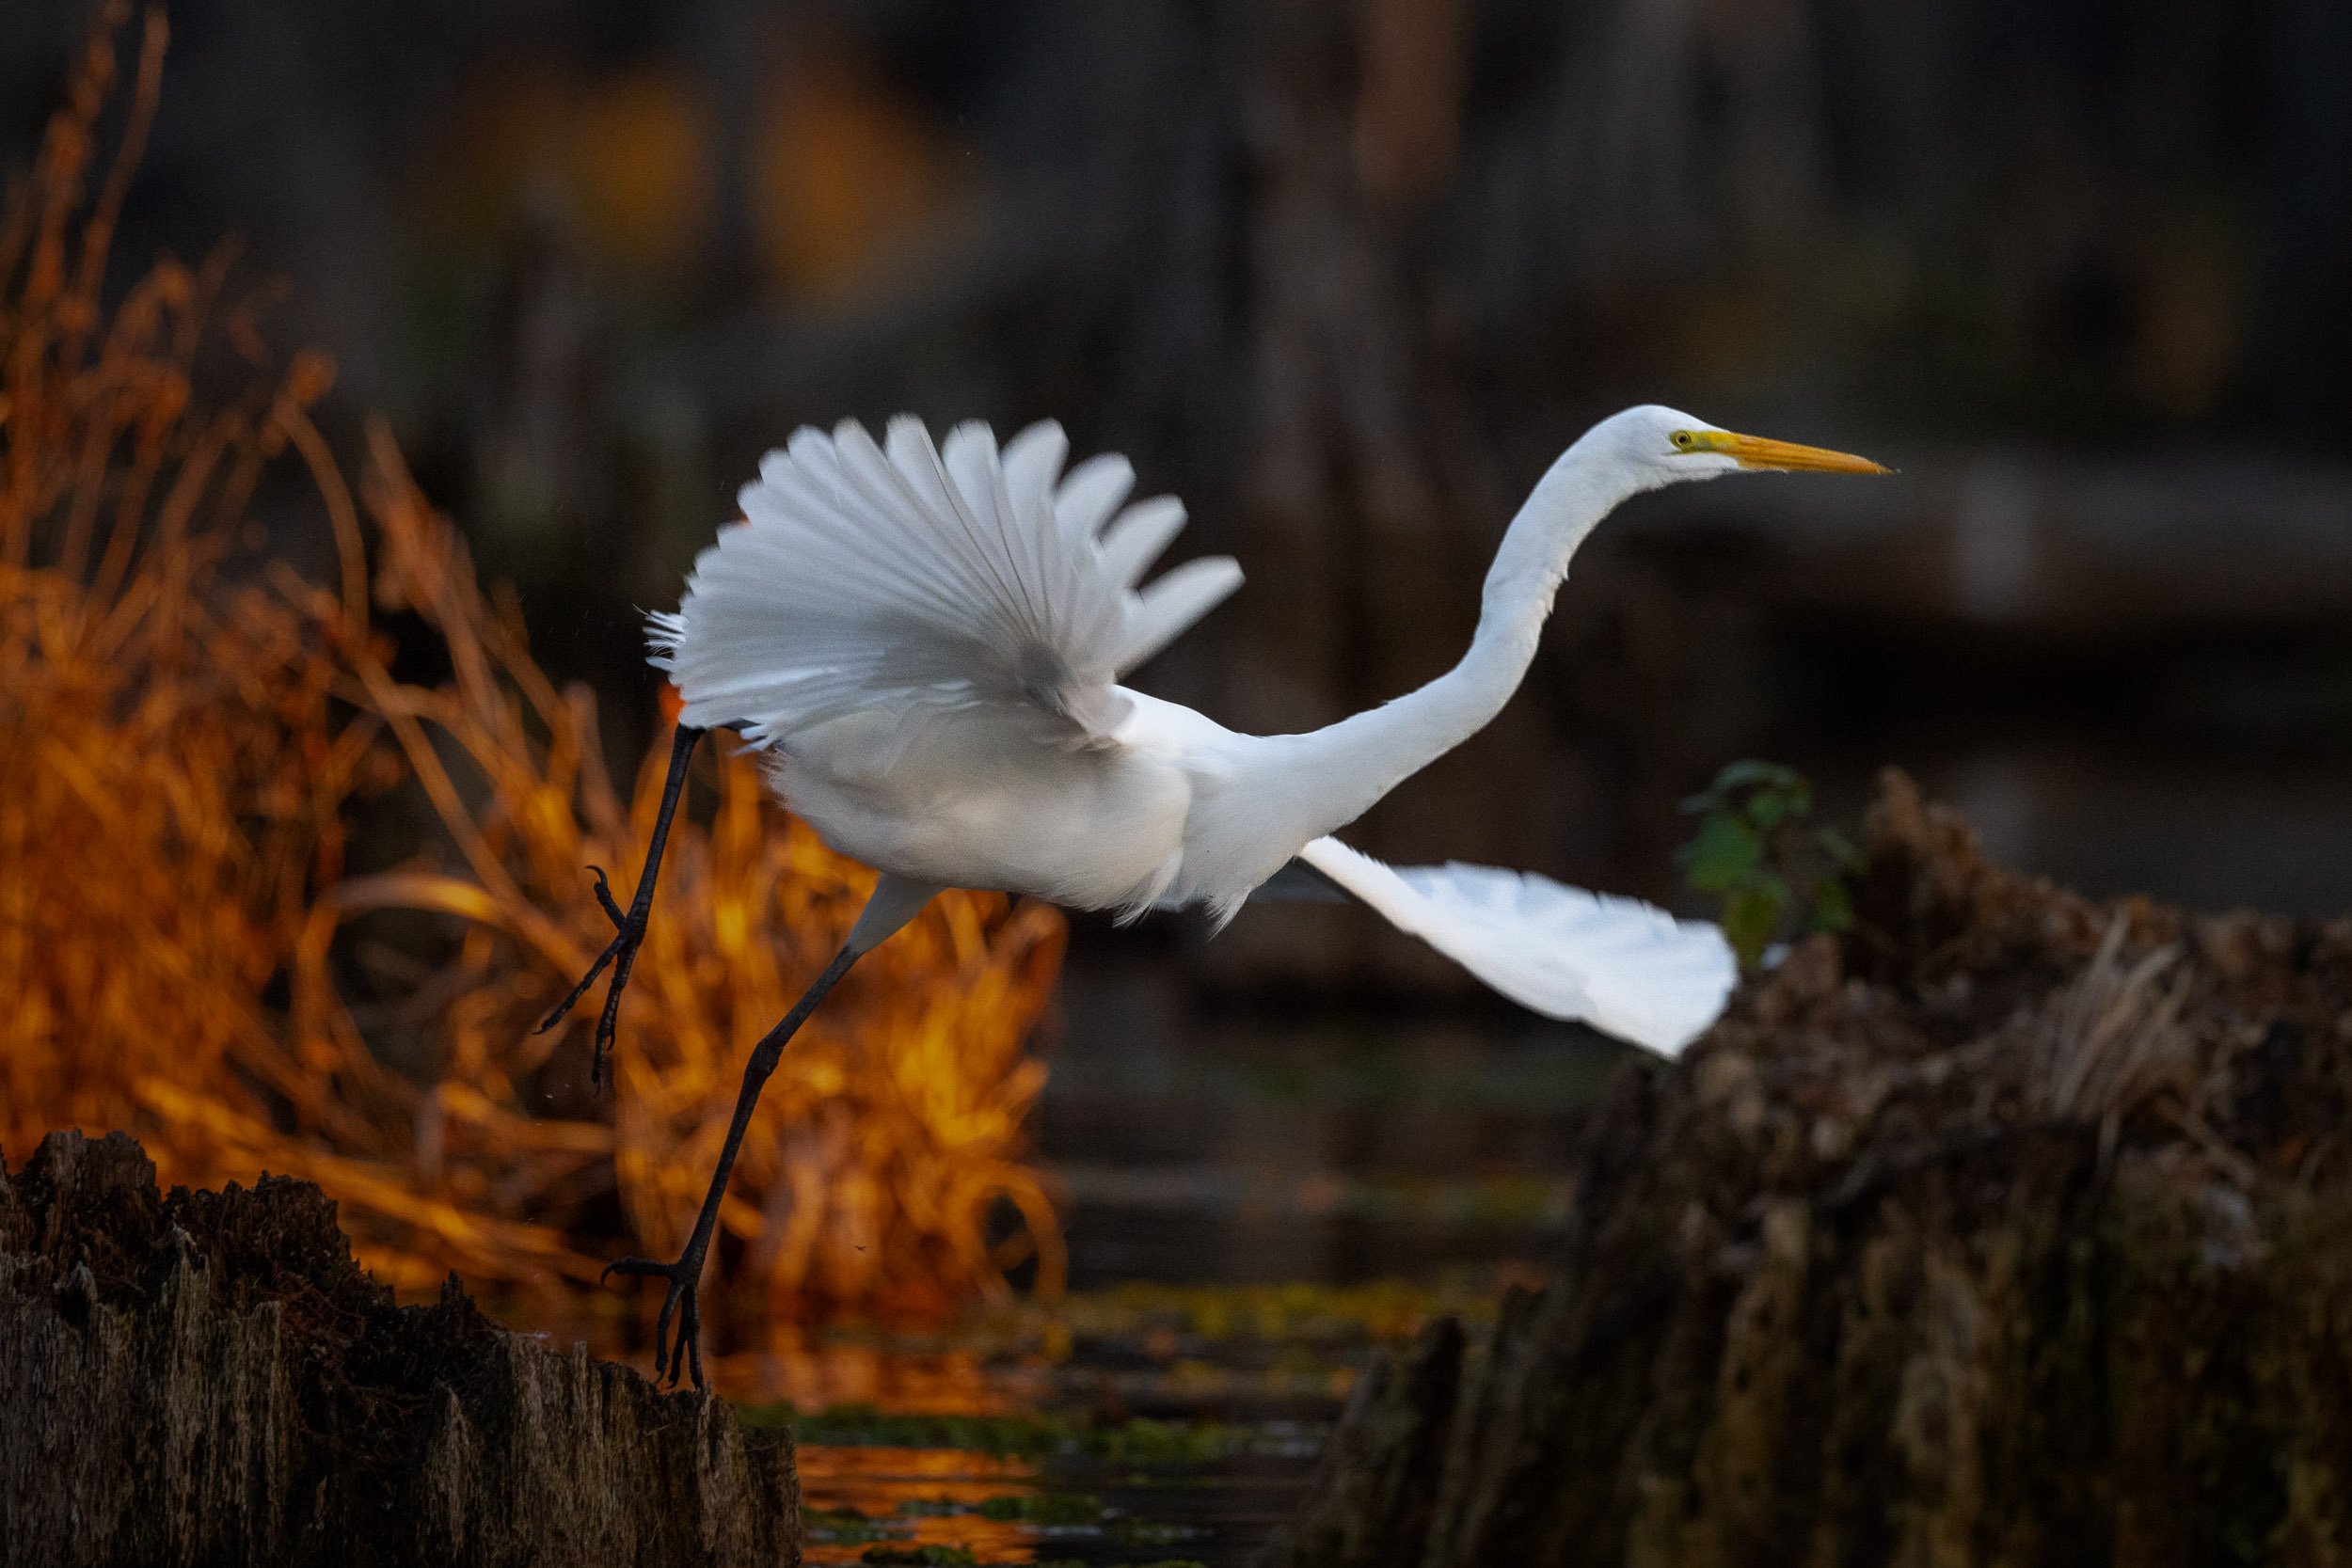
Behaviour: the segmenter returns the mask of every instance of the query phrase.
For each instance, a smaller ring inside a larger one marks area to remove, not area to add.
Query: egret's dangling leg
[[[883,874],[841,948],[783,1019],[759,1040],[749,1058],[726,1137],[692,1231],[678,1259],[666,1263],[640,1257],[627,1257],[607,1266],[602,1278],[614,1275],[660,1276],[670,1283],[657,1325],[656,1373],[675,1385],[681,1370],[691,1368],[691,1382],[698,1389],[707,1386],[699,1354],[698,1285],[715,1232],[722,1197],[760,1092],[798,1028],[857,959],[904,926],[940,891],[936,886]],[[678,1324],[675,1341],[670,1333],[674,1317]]]
[[[534,1032],[543,1033],[556,1025],[578,1002],[610,962],[613,969],[607,1000],[595,1034],[592,1061],[592,1086],[601,1087],[604,1058],[615,1037],[619,1005],[646,927],[667,835],[683,789],[691,755],[705,730],[680,725],[675,732],[662,798],[644,863],[629,910],[624,913],[613,899],[603,868],[592,865],[597,897],[616,927],[616,934],[573,989],[558,1003]]]

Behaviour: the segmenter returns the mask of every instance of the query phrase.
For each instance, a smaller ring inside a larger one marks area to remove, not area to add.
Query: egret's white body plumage
[[[879,444],[856,422],[798,432],[739,495],[744,516],[699,557],[678,612],[654,617],[655,659],[680,688],[685,725],[732,728],[773,754],[773,787],[833,847],[882,871],[885,882],[855,944],[880,941],[943,886],[997,889],[1132,916],[1151,908],[1204,905],[1220,923],[1295,857],[1522,1004],[1671,1053],[1713,1022],[1736,975],[1733,957],[1717,928],[1524,874],[1474,866],[1393,870],[1328,838],[1421,768],[1483,728],[1520,683],[1574,550],[1597,521],[1638,490],[1750,467],[1721,443],[1745,440],[1669,409],[1643,406],[1602,421],[1552,464],[1508,530],[1486,582],[1482,614],[1470,649],[1454,669],[1400,699],[1309,734],[1251,736],[1118,683],[1241,584],[1231,559],[1196,560],[1137,586],[1185,519],[1172,498],[1124,503],[1134,474],[1121,457],[1095,457],[1063,473],[1068,443],[1057,424],[1031,425],[999,450],[986,425],[959,425],[938,448],[914,418],[893,419]]]

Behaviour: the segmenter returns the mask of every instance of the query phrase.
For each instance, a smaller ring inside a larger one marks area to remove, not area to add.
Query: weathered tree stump
[[[1375,1378],[1334,1442],[1318,1497],[1270,1560],[1290,1568],[1593,1565],[2334,1563],[2352,1554],[2352,924],[2181,915],[2137,901],[2103,906],[1982,864],[1966,826],[1892,776],[1867,826],[1868,862],[1851,934],[1813,940],[1740,994],[1724,1023],[1671,1070],[1632,1065],[1585,1134],[1577,1224],[1551,1287],[1514,1298],[1486,1346],[1430,1337]]]
[[[798,1563],[798,1497],[789,1438],[740,1429],[725,1406],[702,1395],[662,1395],[629,1369],[548,1349],[490,1324],[453,1280],[437,1306],[403,1308],[355,1263],[330,1201],[308,1182],[265,1178],[250,1191],[158,1193],[153,1166],[129,1137],[56,1132],[13,1177],[0,1168],[0,1561],[8,1564],[501,1564]]]

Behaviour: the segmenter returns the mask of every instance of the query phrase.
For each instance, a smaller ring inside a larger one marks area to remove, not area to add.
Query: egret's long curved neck
[[[1282,798],[1296,802],[1306,839],[1343,827],[1411,775],[1484,728],[1515,692],[1533,660],[1542,628],[1574,552],[1599,520],[1645,485],[1635,472],[1607,457],[1594,432],[1567,450],[1542,477],[1512,523],[1486,578],[1479,622],[1470,649],[1455,667],[1408,694],[1315,732],[1279,737],[1276,758],[1284,771]]]

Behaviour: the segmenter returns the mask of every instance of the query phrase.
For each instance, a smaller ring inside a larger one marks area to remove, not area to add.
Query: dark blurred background
[[[1677,801],[1734,756],[1767,755],[1809,772],[1833,816],[1858,810],[1881,764],[1899,763],[1975,816],[1996,856],[2096,891],[2330,915],[2352,897],[2352,8],[2324,0],[1375,0],[1288,4],[425,0],[177,0],[161,112],[116,255],[125,273],[236,236],[246,276],[286,279],[272,335],[329,349],[342,366],[332,427],[387,412],[426,488],[519,591],[544,663],[602,690],[617,763],[634,761],[655,718],[638,610],[665,607],[760,453],[802,420],[1058,417],[1079,451],[1120,449],[1196,519],[1180,550],[1238,553],[1250,584],[1138,681],[1244,729],[1313,726],[1437,673],[1467,641],[1490,549],[1534,476],[1593,419],[1640,400],[1897,464],[1896,480],[1745,479],[1643,499],[1580,557],[1528,689],[1491,730],[1386,801],[1350,836],[1392,860],[1463,857],[1676,902]],[[1219,1255],[1301,1267],[1281,1213],[1397,1211],[1312,1186],[1315,1172],[1512,1170],[1518,1147],[1549,1147],[1602,1058],[1481,994],[1420,950],[1327,909],[1253,910],[1214,944],[1180,922],[1123,934],[1081,922],[1046,1132],[1082,1194],[1170,1216],[1240,1208],[1275,1218]],[[89,18],[83,0],[12,0],[0,13],[0,161],[23,165]],[[1079,1267],[1114,1265],[1080,1209]]]

